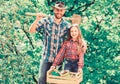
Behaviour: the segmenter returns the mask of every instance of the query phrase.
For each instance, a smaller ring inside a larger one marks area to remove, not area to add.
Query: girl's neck
[[[72,38],[73,41],[77,41],[77,38]]]

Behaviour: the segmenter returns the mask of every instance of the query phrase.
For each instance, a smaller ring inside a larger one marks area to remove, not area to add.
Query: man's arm
[[[87,42],[86,44],[85,40],[83,40],[83,45],[82,49],[83,47],[83,52],[86,53],[87,47]]]
[[[29,31],[31,32],[29,33],[35,33],[36,31],[37,26],[38,28],[37,23],[39,21],[35,20],[30,27]]]
[[[43,18],[44,14],[42,14],[38,13],[37,15],[36,13],[36,20],[31,24],[30,29],[29,28],[30,33],[35,33],[36,32],[36,28],[38,28],[38,24],[37,26],[39,20]]]

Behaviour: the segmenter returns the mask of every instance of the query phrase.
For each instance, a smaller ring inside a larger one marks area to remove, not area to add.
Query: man
[[[38,14],[35,21],[34,22],[31,26],[30,28],[30,32],[34,33],[32,32],[34,32],[43,30],[43,34],[44,38],[43,42],[44,44],[44,52],[41,60],[39,74],[39,79],[38,83],[41,84],[46,84],[46,73],[50,68],[52,65],[54,59],[60,49],[62,42],[63,44],[64,39],[67,34],[67,31],[70,25],[69,23],[62,18],[66,10],[66,8],[63,2],[56,2],[55,6],[53,6],[53,8],[54,16],[48,17],[47,18],[43,18],[44,14]]]

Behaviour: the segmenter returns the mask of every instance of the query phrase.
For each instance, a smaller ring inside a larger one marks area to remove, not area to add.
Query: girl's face
[[[76,40],[78,36],[78,28],[73,26],[70,30],[70,34],[73,39]]]

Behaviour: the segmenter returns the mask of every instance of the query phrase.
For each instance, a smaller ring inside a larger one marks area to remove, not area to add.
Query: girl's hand
[[[82,68],[78,69],[78,71],[76,75],[76,76],[80,76],[78,75],[82,74],[82,69],[80,69]]]
[[[82,68],[78,69],[78,73],[82,73],[82,69],[80,69]]]

